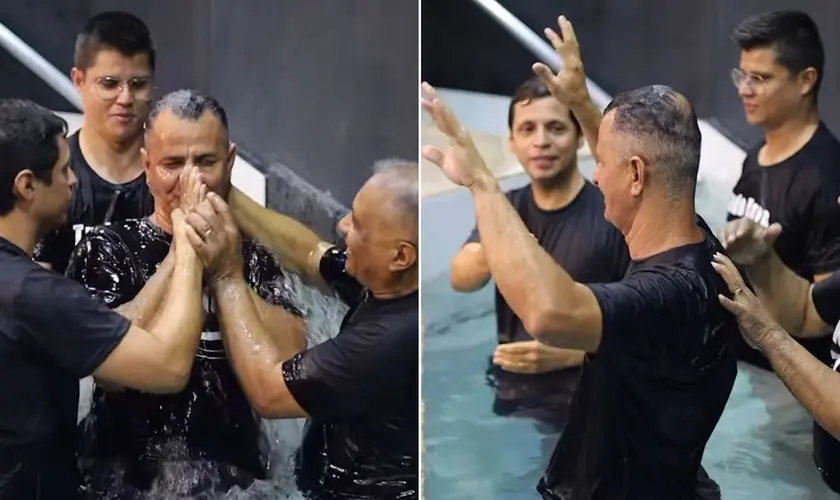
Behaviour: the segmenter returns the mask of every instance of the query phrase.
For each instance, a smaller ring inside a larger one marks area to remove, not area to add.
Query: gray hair
[[[180,118],[192,121],[197,121],[207,112],[211,113],[218,119],[226,133],[229,131],[226,111],[222,105],[213,97],[196,90],[188,89],[183,89],[170,92],[157,101],[151,110],[146,123],[146,131],[150,130],[158,116],[164,111],[169,110]]]
[[[371,180],[381,187],[387,190],[391,196],[388,209],[413,227],[412,231],[416,234],[419,230],[419,166],[417,162],[396,158],[389,158],[375,162],[373,169],[373,175]]]
[[[661,85],[652,85],[623,93],[615,97],[604,111],[604,115],[614,111],[612,130],[629,138],[631,142],[627,156],[637,154],[653,167],[654,176],[658,177],[670,198],[677,199],[690,195],[693,200],[700,160],[701,136],[696,113],[688,100],[669,86]]]

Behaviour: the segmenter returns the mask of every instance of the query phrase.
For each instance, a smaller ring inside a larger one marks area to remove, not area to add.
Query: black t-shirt
[[[54,271],[63,275],[70,255],[84,234],[96,226],[145,217],[152,214],[154,209],[154,201],[148,188],[144,174],[127,183],[117,185],[104,180],[92,169],[82,154],[79,144],[79,131],[68,138],[70,153],[70,165],[78,179],[66,223],[51,233],[38,244],[35,250],[35,260],[51,264]]]
[[[587,359],[582,371],[580,385],[572,404],[566,429],[561,437],[546,473],[538,488],[546,499],[580,500],[693,499],[704,448],[723,411],[735,380],[737,370],[732,341],[739,334],[736,320],[719,303],[717,294],[729,294],[727,287],[710,263],[715,251],[723,251],[718,241],[708,232],[705,241],[679,247],[632,263],[626,277],[619,283],[589,285],[600,306],[603,318],[603,335],[597,354]]]
[[[106,392],[96,388],[90,414],[83,428],[82,456],[92,463],[89,471],[96,488],[111,488],[107,478],[112,465],[145,470],[136,477],[126,476],[134,488],[145,489],[155,474],[157,462],[206,461],[222,464],[220,468],[236,467],[242,479],[231,479],[236,483],[247,483],[253,477],[265,477],[266,469],[260,445],[260,420],[249,404],[226,357],[215,304],[211,294],[205,293],[204,303],[205,319],[197,356],[188,384],[181,393],[170,395],[154,395],[128,389],[122,392]],[[146,219],[118,223],[93,229],[86,235],[73,253],[67,268],[68,276],[82,283],[92,295],[113,308],[132,300],[151,277],[170,250],[172,237]],[[281,270],[268,250],[246,239],[243,246],[246,279],[259,296],[271,304],[284,306],[295,313],[300,314],[287,298],[289,292],[283,288]]]
[[[298,354],[283,364],[283,373],[288,388],[295,400],[310,416],[299,455],[297,476],[299,488],[313,499],[416,499],[418,495],[418,340],[418,295],[416,291],[399,298],[381,300],[364,291],[359,301],[352,302],[336,337]],[[326,253],[321,265],[322,275],[331,285],[338,279],[347,282],[347,276],[343,274],[343,255],[338,250]]]
[[[530,232],[536,237],[540,244],[569,274],[576,282],[591,283],[605,283],[619,281],[625,274],[630,263],[629,253],[623,236],[619,230],[604,218],[604,199],[598,187],[587,181],[582,189],[570,204],[557,210],[542,210],[535,204],[531,184],[507,193],[508,198]],[[491,363],[488,369],[488,381],[496,395],[493,407],[495,413],[505,416],[510,414],[532,416],[558,431],[562,428],[569,402],[577,384],[579,370],[574,369],[549,372],[536,375],[509,373]],[[510,308],[497,288],[495,294],[498,342],[503,343],[533,340],[520,319]],[[465,243],[481,242],[477,226]]]
[[[74,499],[80,482],[75,458],[79,379],[88,376],[106,359],[128,331],[131,323],[91,297],[79,284],[42,268],[19,248],[0,237],[0,373],[0,499],[45,498]]]
[[[830,338],[830,365],[836,371],[840,372],[840,272],[835,272],[823,281],[814,284],[812,290],[812,299],[817,312],[822,320],[829,325],[835,326],[833,334]],[[818,468],[821,472],[826,483],[836,492],[840,493],[840,442],[819,424],[815,420],[814,427],[814,457]]]
[[[840,143],[822,122],[811,140],[799,151],[786,160],[771,166],[761,166],[758,162],[759,151],[765,145],[764,140],[748,151],[740,178],[733,190],[733,195],[728,206],[727,221],[747,217],[764,226],[779,222],[784,229],[775,246],[775,250],[784,264],[802,277],[812,282],[815,275],[831,272],[840,269],[840,207],[836,204],[840,191]],[[769,363],[760,352],[749,347],[739,335],[737,339],[739,358],[769,370]],[[829,362],[829,338],[820,338],[799,341],[814,355],[825,362]]]

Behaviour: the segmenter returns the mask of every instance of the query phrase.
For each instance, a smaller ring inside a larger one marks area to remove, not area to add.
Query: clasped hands
[[[206,281],[213,283],[242,274],[243,264],[240,234],[227,204],[218,194],[210,192],[202,180],[198,168],[194,166],[187,166],[180,175],[180,207],[173,210],[172,214],[173,234],[173,245],[180,249],[192,249],[200,259],[204,267]]]

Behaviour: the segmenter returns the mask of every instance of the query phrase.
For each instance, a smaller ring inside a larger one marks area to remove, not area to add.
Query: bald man
[[[299,223],[234,194],[231,210],[220,197],[211,193],[190,219],[192,242],[209,271],[219,299],[218,313],[231,364],[252,404],[265,419],[310,418],[297,463],[298,487],[313,499],[346,499],[418,498],[418,166],[414,163],[396,160],[380,163],[354,199],[352,211],[337,224],[347,243],[344,251],[323,241]],[[233,210],[243,222],[243,230],[265,244],[309,279],[330,285],[350,307],[335,338],[303,351],[291,344],[283,346],[272,340],[267,327],[259,321],[257,311],[247,297],[247,285],[242,273],[239,233],[233,221]]]

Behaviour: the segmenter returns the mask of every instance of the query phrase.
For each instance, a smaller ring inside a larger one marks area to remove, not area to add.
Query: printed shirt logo
[[[840,321],[836,326],[832,338],[832,344],[830,353],[832,361],[832,368],[836,371],[840,371],[838,368],[840,368]]]
[[[214,297],[205,291],[202,299],[202,303],[204,314],[204,324],[197,354],[197,357],[201,358],[218,360],[226,358],[220,327],[217,315],[217,310]]]
[[[72,226],[72,230],[74,233],[74,247],[78,245],[83,237],[94,229],[100,226],[87,226],[83,224],[75,224]],[[101,225],[104,226],[110,226],[111,224],[109,221]]]
[[[731,198],[727,208],[728,213],[737,218],[741,218],[745,217],[765,227],[770,226],[770,212],[759,204],[753,197],[745,197],[740,194],[736,194]]]

